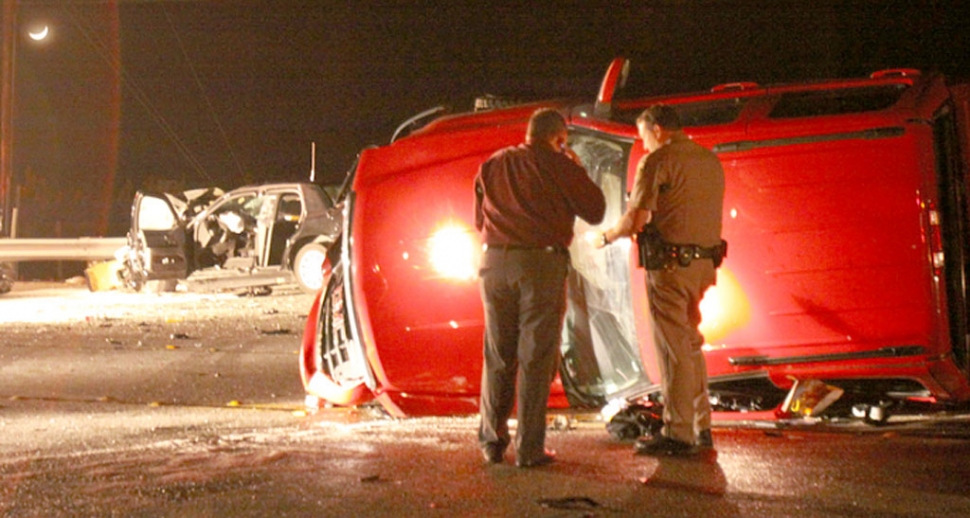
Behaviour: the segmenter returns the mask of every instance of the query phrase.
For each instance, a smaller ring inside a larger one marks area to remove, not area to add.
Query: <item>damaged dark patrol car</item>
[[[131,289],[140,290],[150,281],[162,281],[162,286],[183,282],[190,291],[214,291],[230,289],[268,290],[272,286],[297,283],[305,292],[316,292],[322,287],[321,265],[341,226],[340,212],[322,187],[312,183],[275,183],[243,187],[224,193],[218,188],[197,189],[178,194],[137,192],[134,199],[127,248],[123,253],[122,281]]]

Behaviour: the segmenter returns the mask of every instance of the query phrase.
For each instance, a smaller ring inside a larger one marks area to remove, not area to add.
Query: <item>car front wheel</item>
[[[326,248],[320,244],[316,243],[311,243],[303,246],[298,252],[293,263],[293,270],[297,282],[303,290],[309,293],[316,293],[322,288],[323,278],[323,274],[322,267],[326,258]]]

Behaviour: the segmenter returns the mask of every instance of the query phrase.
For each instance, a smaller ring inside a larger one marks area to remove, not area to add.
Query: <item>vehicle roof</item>
[[[879,88],[894,89],[900,92],[932,81],[937,75],[923,73],[918,70],[901,68],[877,71],[865,77],[829,79],[765,85],[749,82],[740,82],[717,85],[706,91],[647,96],[617,101],[609,119],[598,119],[593,114],[593,105],[572,100],[555,99],[481,111],[466,112],[438,117],[401,140],[431,138],[440,135],[477,131],[484,128],[523,124],[535,109],[549,107],[569,110],[571,121],[582,126],[606,126],[635,137],[635,131],[631,131],[637,115],[648,106],[660,103],[683,106],[706,103],[742,103],[758,99],[769,99],[774,103],[782,98],[813,94],[826,95],[830,93]],[[716,119],[712,121],[698,120],[685,120],[685,128],[728,122]],[[887,108],[895,104],[896,97],[887,100],[885,105],[878,105],[878,100],[873,101],[873,106]],[[703,109],[708,117],[719,116],[708,107]],[[771,114],[765,111],[762,116],[770,118]],[[839,115],[839,113],[826,113],[822,115]],[[730,117],[727,112],[722,117]]]
[[[919,94],[942,77],[910,69],[893,69],[876,72],[866,77],[835,79],[767,85],[751,83],[733,83],[716,86],[707,91],[664,95],[615,101],[607,116],[600,115],[595,104],[563,99],[555,99],[492,109],[445,115],[435,118],[423,127],[387,145],[363,150],[359,165],[366,165],[364,178],[357,176],[355,182],[370,181],[380,177],[413,171],[434,164],[487,155],[504,146],[522,142],[528,119],[536,109],[547,107],[563,110],[573,128],[582,128],[608,133],[617,138],[637,140],[635,119],[643,109],[653,104],[664,103],[677,106],[689,134],[709,145],[746,138],[757,120],[760,135],[765,138],[779,132],[790,135],[844,132],[867,128],[898,125],[900,121],[912,118]]]

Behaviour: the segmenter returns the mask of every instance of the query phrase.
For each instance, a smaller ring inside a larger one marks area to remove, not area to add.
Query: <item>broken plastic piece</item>
[[[815,417],[819,415],[828,407],[843,395],[844,390],[840,388],[815,379],[796,380],[779,411],[779,417]]]
[[[633,404],[618,412],[611,418],[606,427],[611,436],[618,440],[629,440],[644,436],[652,436],[658,434],[663,425],[662,417],[663,409],[662,405],[651,402],[644,404]]]

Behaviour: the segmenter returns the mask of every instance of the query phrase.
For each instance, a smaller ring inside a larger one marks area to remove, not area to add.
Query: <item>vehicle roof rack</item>
[[[728,83],[717,85],[711,88],[710,92],[714,93],[730,91],[742,91],[756,89],[760,87],[758,83],[752,82],[735,82],[731,83]]]
[[[921,76],[921,72],[917,69],[905,68],[895,68],[893,69],[886,69],[874,72],[869,77],[873,79],[877,79],[899,77]]]
[[[447,110],[447,106],[440,105],[421,112],[400,124],[393,134],[390,143],[395,142],[402,133],[418,123],[421,120],[438,114]]]
[[[489,94],[485,94],[474,99],[474,111],[477,112],[502,108],[506,108],[524,103],[520,100]]]

